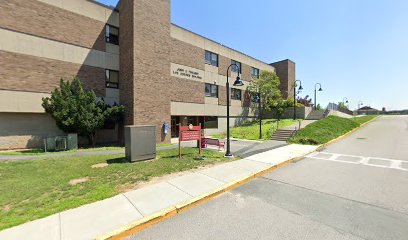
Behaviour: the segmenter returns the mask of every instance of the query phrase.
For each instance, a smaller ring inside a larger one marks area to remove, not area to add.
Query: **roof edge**
[[[175,26],[189,32],[205,39],[213,42],[221,46],[239,53],[254,60],[258,61],[266,65],[272,66],[264,61],[260,60],[242,52],[227,46],[220,43],[216,41],[202,35],[194,32],[190,30],[180,26],[174,23],[171,23],[171,25]]]
[[[117,6],[107,5],[97,1],[98,0],[85,0],[87,1],[94,4],[110,9],[115,11],[119,12],[118,10],[118,6],[120,2],[119,0]]]

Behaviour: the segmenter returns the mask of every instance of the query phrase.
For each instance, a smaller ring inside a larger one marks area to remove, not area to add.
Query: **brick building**
[[[103,142],[116,142],[121,140],[121,130],[124,125],[156,124],[157,134],[157,142],[168,142],[177,135],[176,124],[202,123],[207,134],[226,130],[226,69],[232,62],[240,65],[241,77],[245,84],[241,87],[231,87],[231,125],[254,117],[256,113],[251,106],[251,98],[245,89],[251,79],[264,70],[275,71],[281,78],[281,91],[286,98],[290,94],[295,76],[295,64],[289,60],[268,64],[175,25],[170,22],[170,0],[121,0],[117,7],[113,8],[88,0],[10,0],[1,2],[0,7],[0,103],[0,149],[37,147],[42,145],[42,138],[64,134],[56,127],[52,118],[45,113],[41,105],[42,97],[48,96],[53,89],[59,86],[59,78],[70,79],[77,74],[87,89],[92,89],[109,104],[120,103],[126,106],[124,123],[109,124],[106,128],[98,132],[98,141]],[[164,136],[162,127],[167,122],[171,125],[172,132]],[[237,69],[231,69],[231,80],[237,76]]]

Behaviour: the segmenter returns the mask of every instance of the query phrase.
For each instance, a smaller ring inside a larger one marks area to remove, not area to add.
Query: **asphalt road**
[[[127,239],[246,239],[308,239],[312,240],[323,239],[369,239],[388,240],[395,239],[408,240],[408,117],[393,116],[391,117],[381,117],[353,134],[317,153],[312,153],[306,158],[276,170],[190,210],[148,228]]]

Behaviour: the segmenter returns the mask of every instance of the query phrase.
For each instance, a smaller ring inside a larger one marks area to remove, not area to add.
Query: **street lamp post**
[[[296,80],[294,83],[294,104],[293,108],[294,108],[293,120],[296,120],[296,82],[299,82],[300,83],[299,90],[303,90],[302,84],[300,80]]]
[[[344,97],[343,100],[343,105],[346,106],[345,104],[347,104],[348,105],[349,101],[347,97]],[[346,107],[348,108],[349,106]]]
[[[358,114],[360,114],[360,110],[359,112],[360,109],[360,106],[364,105],[362,104],[364,103],[360,100],[358,103],[357,115]]]
[[[347,97],[344,97],[343,100],[343,104],[347,103],[348,105],[349,102]]]
[[[262,139],[262,111],[261,98],[261,94],[259,88],[257,90],[257,94],[255,96],[255,102],[258,103],[258,115],[259,113],[258,117],[260,122],[259,123],[259,139]]]
[[[229,71],[231,67],[231,66],[235,66],[238,74],[236,80],[235,80],[233,85],[236,86],[242,86],[244,85],[239,75],[240,75],[240,69],[238,65],[233,63],[227,68],[227,80],[226,84],[227,100],[227,147],[225,157],[231,158],[232,157],[233,157],[230,151],[230,125],[229,121],[230,101],[230,97],[229,78]]]
[[[314,99],[315,107],[314,105],[315,111],[317,109],[317,105],[316,94],[317,89],[316,88],[318,84],[319,86],[319,87],[318,91],[323,91],[320,83],[316,83],[315,85],[314,94]]]

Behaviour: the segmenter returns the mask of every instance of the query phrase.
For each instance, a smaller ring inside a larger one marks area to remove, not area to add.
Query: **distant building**
[[[356,115],[375,115],[380,114],[383,112],[377,109],[373,108],[372,108],[368,106],[363,106],[365,107],[360,108],[355,111],[354,111]]]

